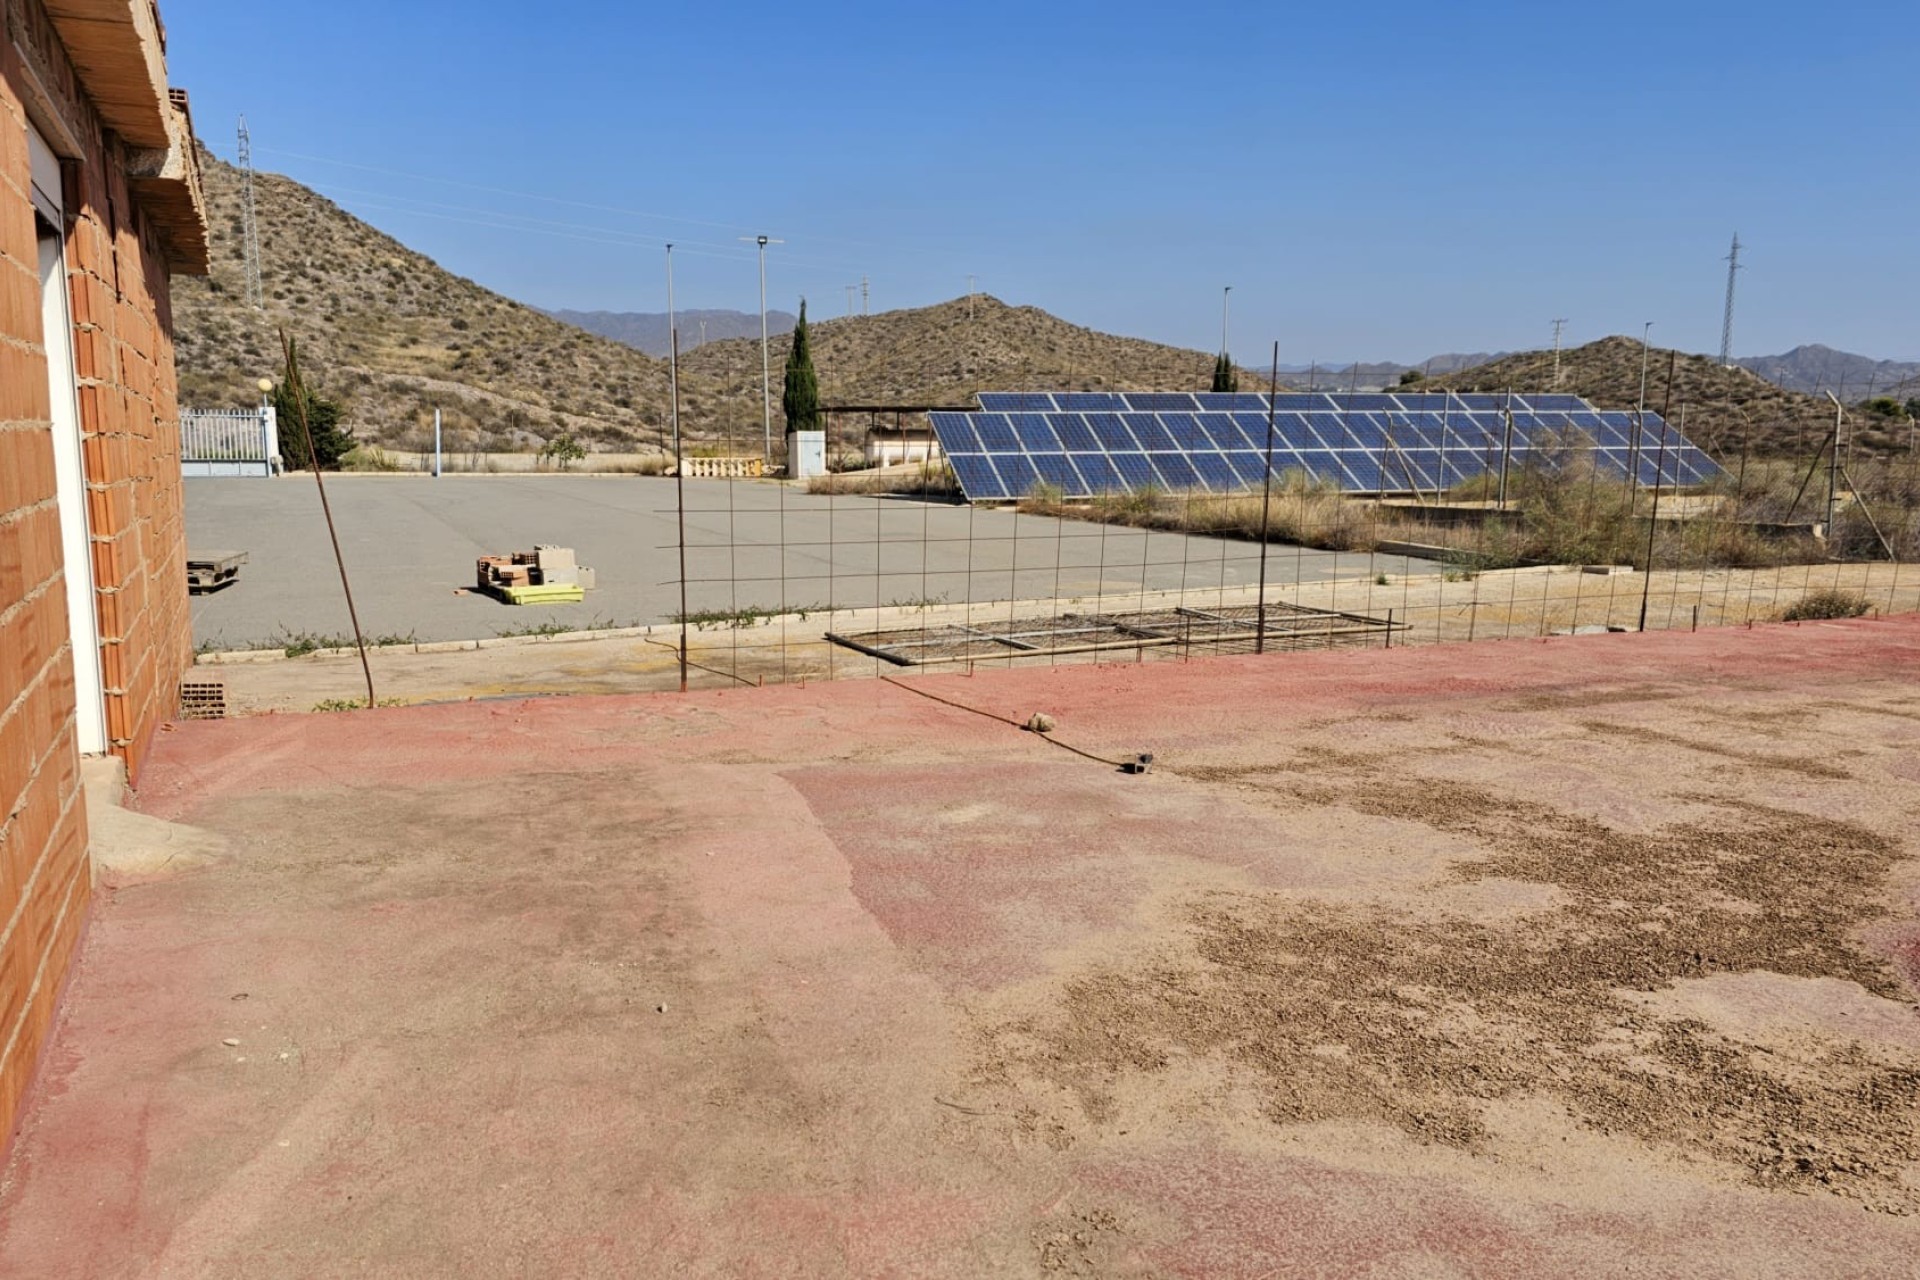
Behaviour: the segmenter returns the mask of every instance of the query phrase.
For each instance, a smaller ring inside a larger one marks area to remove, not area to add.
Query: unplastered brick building
[[[38,1060],[91,894],[92,876],[79,776],[82,755],[118,755],[135,779],[158,724],[174,711],[180,675],[191,659],[169,279],[173,272],[206,272],[206,222],[186,98],[167,85],[164,32],[153,0],[0,0],[0,926],[0,1147],[13,1130],[22,1093]]]

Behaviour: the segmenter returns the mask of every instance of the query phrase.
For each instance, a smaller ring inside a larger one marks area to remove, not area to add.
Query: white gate
[[[251,410],[182,410],[180,422],[182,475],[188,477],[233,476],[269,477],[280,469],[276,414],[271,405]]]

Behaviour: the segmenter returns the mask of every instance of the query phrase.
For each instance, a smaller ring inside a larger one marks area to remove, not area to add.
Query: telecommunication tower
[[[1740,243],[1736,232],[1733,238],[1730,253],[1726,260],[1729,264],[1720,355],[1720,362],[1723,367],[1732,367],[1732,336],[1734,315],[1736,276],[1739,269]]]
[[[238,163],[242,176],[242,232],[246,303],[257,310],[263,308],[261,269],[249,132],[243,116],[240,116],[238,131]]]

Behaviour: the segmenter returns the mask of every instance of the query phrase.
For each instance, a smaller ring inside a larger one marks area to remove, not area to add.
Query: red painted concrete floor
[[[1155,752],[1154,772],[1134,777],[884,682],[656,697],[549,699],[185,724],[164,735],[138,807],[225,841],[214,863],[105,885],[0,1190],[0,1275],[28,1277],[832,1275],[1911,1276],[1920,1253],[1920,868],[1920,619],[920,679],[915,687],[1009,717],[1052,711],[1060,739],[1105,757]]]

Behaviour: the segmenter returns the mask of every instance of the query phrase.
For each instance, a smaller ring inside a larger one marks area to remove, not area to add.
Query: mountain
[[[1413,371],[1428,375],[1449,373],[1490,362],[1510,353],[1502,352],[1469,354],[1453,353],[1436,355],[1423,362],[1409,365],[1390,361],[1302,364],[1282,364],[1279,371],[1299,387],[1313,386],[1321,390],[1379,391],[1398,384],[1403,375]]]
[[[669,326],[667,313],[556,310],[546,313],[566,323],[631,346],[656,357],[665,358],[670,354]],[[680,334],[680,348],[683,356],[705,342],[734,338],[755,338],[761,334],[759,314],[722,309],[680,311],[673,317]],[[795,322],[794,314],[772,309],[766,314],[769,334],[789,333]]]
[[[1843,401],[1854,403],[1920,378],[1920,361],[1879,360],[1817,344],[1798,346],[1780,355],[1737,358],[1735,363],[1782,387],[1818,396],[1831,389]]]
[[[921,308],[810,322],[811,347],[823,404],[965,404],[979,390],[1204,390],[1210,385],[1214,355],[1110,334],[1071,324],[1035,307],[1010,305],[983,293]],[[761,431],[760,346],[757,338],[711,342],[681,360],[687,412],[706,425],[719,421],[721,434]],[[779,401],[781,371],[791,338],[784,335],[770,343],[774,402]],[[1248,389],[1266,386],[1264,372],[1241,370],[1241,385]]]
[[[1822,443],[1835,418],[1829,401],[1782,388],[1744,367],[1727,368],[1708,356],[1677,355],[1668,417],[1696,443],[1724,461],[1748,450],[1755,456],[1807,456]],[[1555,381],[1552,351],[1520,353],[1431,380],[1427,385],[1463,391],[1562,392],[1579,395],[1606,409],[1633,409],[1639,400],[1643,350],[1639,340],[1618,335],[1561,352],[1559,382]],[[1856,413],[1851,420],[1850,445],[1869,453],[1905,447],[1904,422],[1898,438],[1884,425]],[[1668,402],[1667,374],[1672,352],[1654,348],[1647,363],[1646,405],[1656,411]]]
[[[201,157],[210,228],[211,270],[207,278],[176,277],[173,295],[182,406],[211,408],[253,404],[256,379],[281,373],[280,328],[298,340],[304,370],[319,388],[346,401],[346,423],[361,438],[396,444],[417,442],[430,430],[434,408],[442,408],[451,448],[521,449],[564,431],[609,445],[661,440],[667,391],[666,364],[618,342],[580,330],[452,274],[299,183],[277,174],[254,174],[264,310],[246,306],[241,245],[241,173],[203,150]]]
[[[254,176],[264,295],[261,311],[246,305],[241,250],[241,173],[202,151],[212,258],[209,276],[176,278],[173,296],[182,405],[212,408],[254,404],[256,379],[280,374],[280,328],[299,340],[304,370],[321,390],[346,402],[346,423],[361,440],[414,448],[425,442],[436,407],[443,411],[449,449],[523,450],[564,432],[613,450],[658,447],[667,439],[667,363],[458,277],[294,180],[265,172]],[[1099,332],[979,294],[928,307],[817,321],[812,350],[826,403],[965,403],[978,390],[1076,387],[1145,390],[1205,389],[1210,383],[1214,355]],[[762,425],[758,314],[751,336],[713,340],[682,358],[682,425],[692,439],[758,438]],[[788,336],[772,340],[772,397],[777,406]],[[1258,373],[1242,371],[1244,387],[1265,385]]]

